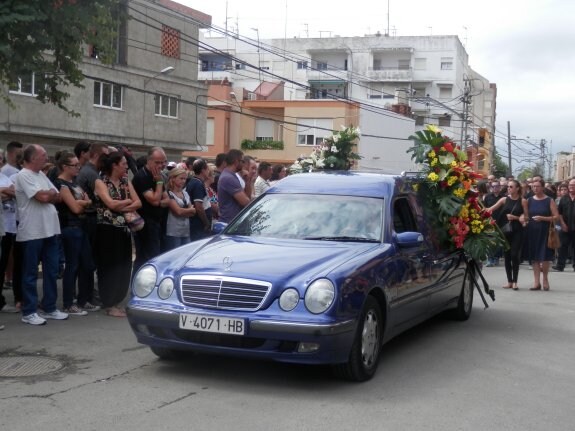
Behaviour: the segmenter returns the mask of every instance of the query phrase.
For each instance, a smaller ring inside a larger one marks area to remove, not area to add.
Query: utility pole
[[[541,158],[542,176],[545,180],[546,178],[545,174],[546,172],[546,140],[541,138],[540,143],[540,156]]]
[[[461,135],[461,140],[463,152],[467,150],[467,132],[468,120],[469,108],[471,101],[471,82],[468,78],[464,78],[464,93],[461,99],[463,106],[463,112],[462,117],[463,125]]]
[[[508,150],[508,172],[507,174],[508,176],[513,174],[512,167],[511,148],[511,140],[510,123],[511,122],[507,121],[508,140],[507,144]]]

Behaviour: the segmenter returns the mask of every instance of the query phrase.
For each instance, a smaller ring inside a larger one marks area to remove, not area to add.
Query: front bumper
[[[179,328],[179,311],[171,309],[138,305],[129,305],[127,309],[128,317],[131,327],[140,343],[151,346],[180,350],[223,354],[235,356],[254,357],[285,362],[316,364],[343,363],[347,361],[353,340],[357,323],[354,319],[330,323],[312,323],[242,316],[247,323],[245,335],[214,334]],[[318,347],[309,351],[309,345]],[[307,347],[302,353],[302,344]]]

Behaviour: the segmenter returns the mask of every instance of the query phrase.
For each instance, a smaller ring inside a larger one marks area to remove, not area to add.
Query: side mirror
[[[424,239],[423,235],[419,232],[404,232],[397,234],[397,243],[399,247],[413,247],[421,245],[423,243]]]
[[[212,233],[217,235],[218,234],[222,233],[225,228],[226,228],[228,224],[223,222],[215,222],[212,228]]]

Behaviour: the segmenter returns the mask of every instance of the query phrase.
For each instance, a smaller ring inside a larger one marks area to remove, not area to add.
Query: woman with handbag
[[[527,200],[522,198],[521,193],[521,186],[519,182],[515,180],[509,180],[507,188],[508,193],[507,196],[500,199],[492,206],[488,210],[492,212],[502,207],[499,219],[505,222],[500,226],[507,240],[509,246],[504,252],[504,259],[507,278],[507,284],[501,287],[508,288],[518,291],[518,278],[519,268],[521,261],[521,255],[523,239],[524,221],[523,215],[527,208]]]
[[[121,152],[114,152],[108,155],[103,154],[100,159],[101,179],[95,180],[95,188],[97,215],[95,250],[98,279],[98,287],[103,309],[107,315],[115,317],[126,317],[126,313],[120,305],[124,299],[130,285],[132,261],[132,241],[125,214],[134,212],[141,207],[141,202],[131,183],[128,179],[128,162]]]
[[[555,249],[548,247],[549,231],[550,225],[554,227],[554,223],[559,217],[557,206],[554,200],[544,194],[544,181],[537,179],[532,182],[531,187],[534,193],[528,200],[526,218],[528,215],[527,240],[527,244],[528,256],[532,264],[534,276],[534,282],[533,287],[529,290],[550,290],[548,278],[550,264],[554,257]]]

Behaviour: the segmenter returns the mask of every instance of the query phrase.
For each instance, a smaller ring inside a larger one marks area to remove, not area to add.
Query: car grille
[[[185,276],[181,280],[181,294],[182,300],[186,305],[203,308],[220,309],[246,310],[250,311],[257,310],[262,304],[271,289],[271,283],[254,280],[229,277],[207,277]]]

